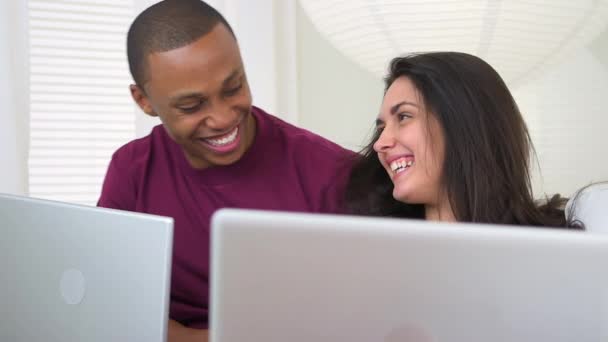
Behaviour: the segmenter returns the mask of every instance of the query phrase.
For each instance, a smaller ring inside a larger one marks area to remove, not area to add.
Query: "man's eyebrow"
[[[396,104],[391,107],[390,111],[391,115],[395,115],[397,113],[401,106],[408,105],[418,108],[418,105],[412,102],[404,101],[401,102]]]
[[[189,99],[197,99],[204,98],[207,96],[206,95],[200,92],[192,91],[184,91],[186,92],[176,94],[170,98],[170,104],[174,105],[181,101]]]
[[[184,91],[186,92],[179,93],[175,95],[170,98],[170,104],[174,105],[179,102],[184,100],[193,99],[199,99],[203,98],[203,99],[207,98],[207,95],[203,93],[194,91]],[[235,70],[221,83],[225,86],[233,81],[238,77],[242,75],[242,69],[240,68]]]
[[[223,85],[225,86],[233,81],[242,74],[241,70],[240,68],[235,70],[223,81]]]

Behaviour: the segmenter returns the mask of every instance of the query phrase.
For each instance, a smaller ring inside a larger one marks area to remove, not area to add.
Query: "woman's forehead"
[[[391,85],[384,96],[379,116],[383,116],[383,117],[395,114],[396,110],[407,107],[420,110],[424,110],[424,101],[422,95],[418,90],[410,79],[406,77],[398,77]]]

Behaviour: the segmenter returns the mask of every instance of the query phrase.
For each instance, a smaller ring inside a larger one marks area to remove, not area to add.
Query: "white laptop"
[[[315,215],[223,209],[212,220],[212,287],[211,342],[253,341],[302,342],[368,342],[375,341],[398,342],[511,342],[516,341],[587,342],[608,341],[608,237],[577,232],[538,228],[436,223],[414,220]]]
[[[121,341],[166,341],[172,249],[173,222],[170,218],[0,194],[0,341],[22,342],[51,341],[71,342],[76,341],[96,342]]]

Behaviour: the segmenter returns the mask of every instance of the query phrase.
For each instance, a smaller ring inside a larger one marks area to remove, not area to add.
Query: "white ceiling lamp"
[[[479,56],[495,67],[510,86],[517,86],[533,75],[537,74],[549,65],[567,56],[569,52],[586,44],[604,30],[608,24],[608,0],[356,0],[300,0],[301,5],[318,30],[341,52],[378,76],[384,76],[390,59],[411,52],[434,51],[461,51]]]

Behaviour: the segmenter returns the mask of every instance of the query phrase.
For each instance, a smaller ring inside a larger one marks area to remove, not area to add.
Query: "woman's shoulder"
[[[590,184],[577,191],[568,202],[565,209],[566,216],[569,221],[582,223],[587,231],[601,233],[608,233],[608,182]]]

